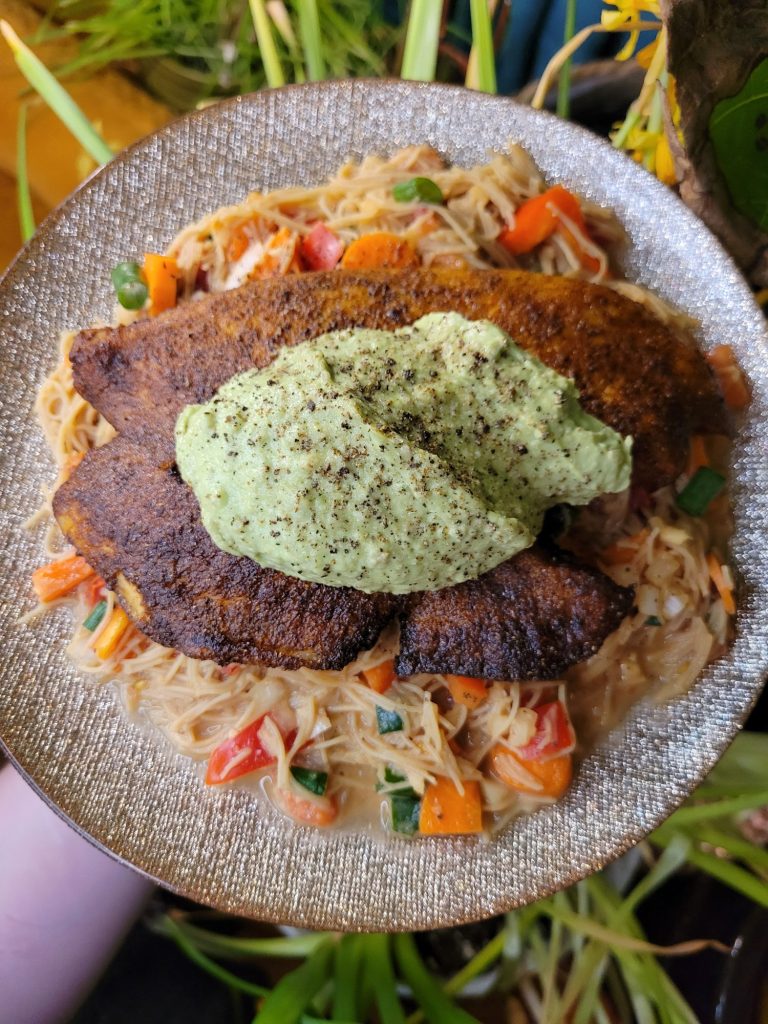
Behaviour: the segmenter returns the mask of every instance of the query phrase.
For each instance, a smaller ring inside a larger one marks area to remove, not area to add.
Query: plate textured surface
[[[659,823],[710,769],[739,728],[758,693],[768,665],[768,434],[768,355],[762,317],[739,273],[707,230],[671,193],[624,156],[577,127],[498,98],[448,87],[359,81],[295,87],[241,98],[177,121],[114,160],[51,215],[0,283],[0,480],[0,577],[4,594],[0,616],[0,738],[17,765],[55,808],[98,845],[187,897],[245,915],[314,928],[398,930],[450,925],[518,906],[574,882],[617,856]],[[54,469],[32,411],[36,389],[54,363],[59,329],[81,327],[111,316],[110,266],[148,250],[161,251],[180,227],[218,206],[235,202],[250,190],[319,182],[346,157],[428,142],[451,161],[470,165],[510,141],[522,141],[551,181],[560,181],[617,212],[631,239],[626,273],[702,321],[701,346],[731,343],[751,382],[755,399],[736,442],[732,486],[737,518],[732,557],[740,579],[739,635],[727,656],[709,668],[688,696],[663,705],[643,704],[585,761],[566,800],[515,823],[494,843],[472,839],[399,841],[341,832],[315,834],[266,811],[245,792],[205,791],[194,766],[173,752],[162,738],[127,720],[111,687],[94,688],[71,667],[63,651],[71,624],[63,611],[29,628],[15,622],[31,605],[29,575],[41,560],[41,534],[23,529]]]

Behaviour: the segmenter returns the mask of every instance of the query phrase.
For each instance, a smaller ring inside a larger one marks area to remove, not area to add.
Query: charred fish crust
[[[595,654],[609,634],[614,631],[632,606],[633,590],[616,585],[597,569],[582,564],[559,550],[538,545],[523,552],[478,579],[423,595],[401,613],[401,642],[395,669],[402,675],[427,672],[457,674],[489,679],[518,680],[558,678],[567,668]]]
[[[138,438],[147,434],[164,437],[170,447],[176,416],[187,403],[207,399],[234,373],[268,364],[282,346],[297,344],[330,330],[350,327],[391,328],[413,322],[425,313],[452,310],[470,319],[490,319],[553,369],[573,378],[582,394],[584,407],[620,433],[635,437],[635,483],[649,491],[672,481],[683,468],[690,432],[728,432],[716,381],[700,352],[641,306],[613,290],[575,280],[515,271],[437,269],[427,270],[357,272],[338,270],[251,282],[232,292],[211,294],[154,318],[118,328],[83,332],[74,339],[72,355],[76,388],[119,429]]]
[[[282,346],[297,344],[332,329],[352,327],[390,328],[411,323],[426,313],[453,310],[470,319],[490,319],[548,365],[576,380],[586,408],[618,431],[635,439],[635,483],[651,491],[675,478],[685,461],[690,431],[725,432],[723,408],[714,380],[702,355],[637,304],[611,290],[577,281],[513,271],[447,270],[430,271],[322,272],[254,282],[124,327],[85,330],[74,339],[71,355],[76,388],[120,431],[118,438],[86,457],[54,496],[54,511],[64,533],[113,590],[121,573],[138,595],[139,626],[151,639],[196,658],[280,666],[340,669],[375,642],[384,626],[398,613],[403,621],[399,673],[434,671],[494,678],[552,678],[594,652],[630,608],[632,596],[594,569],[575,564],[561,553],[530,549],[477,580],[404,599],[306,583],[230,555],[215,546],[202,525],[195,496],[175,472],[174,424],[184,405],[209,399],[223,383],[239,371],[268,365]]]
[[[389,594],[366,595],[349,588],[331,588],[307,583],[261,567],[249,559],[233,557],[215,546],[202,525],[196,500],[187,485],[171,472],[160,469],[157,449],[121,436],[87,456],[78,470],[54,495],[54,512],[66,534],[113,590],[120,572],[137,589],[147,614],[136,623],[149,638],[196,658],[209,658],[221,664],[258,662],[293,669],[306,665],[324,669],[341,669],[363,650],[373,645],[384,627],[399,610],[400,602]]]

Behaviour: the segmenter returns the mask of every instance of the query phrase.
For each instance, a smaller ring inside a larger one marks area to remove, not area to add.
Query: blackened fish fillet
[[[634,482],[650,491],[672,481],[683,469],[691,431],[724,432],[723,406],[714,379],[701,353],[636,303],[610,289],[569,279],[509,270],[441,269],[433,270],[311,273],[252,282],[234,291],[209,296],[159,316],[124,327],[86,330],[76,337],[71,353],[76,389],[120,431],[137,438],[162,437],[170,453],[175,419],[185,404],[205,401],[236,372],[267,365],[283,345],[294,345],[330,330],[359,326],[389,330],[412,322],[428,312],[453,310],[471,319],[490,319],[549,366],[576,381],[584,407],[619,432],[634,437]]]
[[[290,668],[302,667],[340,669],[373,644],[402,603],[390,594],[366,594],[347,588],[331,588],[304,582],[219,550],[202,525],[197,500],[171,464],[145,444],[120,435],[106,446],[89,453],[68,481],[54,495],[54,510],[62,531],[114,591],[143,632],[157,642],[197,658],[213,660],[221,664],[258,662]]]
[[[122,434],[115,441],[87,457],[55,495],[54,510],[64,533],[107,581],[148,637],[195,657],[293,667],[340,668],[373,643],[386,622],[400,611],[403,635],[400,671],[441,671],[497,678],[551,677],[595,651],[620,620],[632,598],[598,572],[538,550],[523,553],[478,580],[407,600],[305,583],[218,550],[202,526],[196,500],[174,469],[173,428],[177,414],[186,403],[207,400],[229,376],[250,366],[266,366],[283,344],[295,344],[329,330],[353,326],[393,328],[431,311],[450,310],[496,322],[549,365],[577,380],[586,407],[618,430],[635,436],[635,482],[652,489],[675,477],[686,454],[689,430],[722,430],[722,405],[703,357],[637,305],[610,290],[573,281],[511,271],[450,271],[309,274],[254,283],[123,328],[83,331],[71,352],[77,388]]]
[[[420,595],[418,602],[402,617],[400,651],[396,664],[398,674],[405,676],[424,672],[457,674],[480,678],[507,680],[557,679],[568,667],[593,655],[599,648],[604,638],[617,627],[632,605],[633,592],[614,583],[600,571],[578,563],[561,552],[536,546],[523,552],[475,580]]]

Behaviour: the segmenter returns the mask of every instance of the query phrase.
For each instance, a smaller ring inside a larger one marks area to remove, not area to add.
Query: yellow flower
[[[666,136],[663,132],[658,139],[656,146],[654,157],[654,172],[659,180],[668,185],[674,185],[677,181],[677,177],[670,147]]]
[[[641,21],[643,14],[647,14],[658,20],[661,28],[660,13],[660,0],[605,0],[606,5],[617,9],[601,11],[601,24],[610,31],[620,31],[625,26]],[[616,59],[622,61],[629,59],[635,51],[640,32],[636,29],[631,29],[627,42],[618,53]]]

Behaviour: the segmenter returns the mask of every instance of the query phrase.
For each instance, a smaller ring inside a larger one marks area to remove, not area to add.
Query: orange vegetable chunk
[[[464,794],[460,793],[453,781],[445,777],[438,777],[436,782],[426,788],[421,805],[419,826],[420,832],[432,835],[475,834],[482,832],[482,807],[479,783],[475,781],[464,781]]]
[[[326,827],[332,824],[338,816],[338,807],[334,797],[300,797],[291,790],[281,789],[275,791],[277,800],[284,812],[298,822],[318,827]]]
[[[98,637],[94,645],[94,651],[101,660],[106,660],[114,653],[130,624],[130,620],[121,607],[116,605],[106,625]]]
[[[158,254],[146,253],[144,261],[144,274],[148,287],[152,314],[158,314],[177,305],[177,283],[180,277],[180,273],[177,263],[174,258]]]
[[[378,693],[383,693],[390,688],[396,677],[394,659],[391,659],[376,666],[367,669],[362,672],[363,677],[367,685],[373,690]]]
[[[559,798],[567,789],[572,779],[572,754],[561,755],[544,761],[523,760],[502,743],[496,743],[488,756],[488,765],[493,775],[510,788],[524,794],[544,797]],[[533,783],[529,784],[520,778],[523,771],[532,776],[538,786]]]
[[[32,576],[33,587],[39,600],[45,602],[50,602],[69,593],[85,580],[95,573],[82,556],[74,555],[50,563],[35,570]]]
[[[374,232],[362,236],[351,243],[344,253],[340,264],[347,269],[374,269],[379,268],[402,269],[419,266],[420,262],[418,255],[408,241],[388,232]]]
[[[487,696],[487,684],[485,680],[476,678],[456,675],[446,675],[450,692],[455,702],[469,708],[475,708],[481,705]]]

